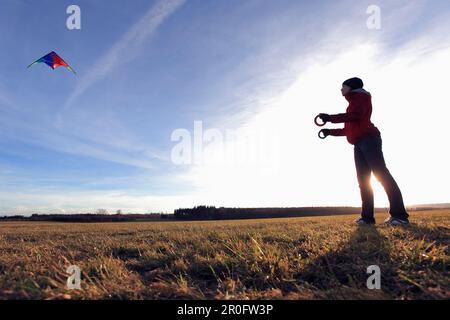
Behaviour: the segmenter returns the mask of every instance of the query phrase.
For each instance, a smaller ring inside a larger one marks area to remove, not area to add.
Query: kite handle
[[[321,139],[325,139],[326,137],[326,136],[323,132],[324,129],[320,130],[318,133],[318,137]]]
[[[320,115],[317,115],[314,120],[314,121],[316,125],[321,127],[325,125],[326,123],[324,120],[323,123],[319,123],[318,120],[318,119],[322,119],[320,117]]]

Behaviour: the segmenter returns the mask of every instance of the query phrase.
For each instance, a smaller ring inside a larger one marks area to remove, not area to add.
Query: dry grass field
[[[412,212],[410,227],[391,227],[378,224],[374,227],[357,227],[352,223],[356,215],[252,220],[190,222],[89,223],[0,222],[0,299],[450,299],[449,270],[449,244],[450,210]],[[77,265],[81,270],[81,290],[71,290],[66,287],[67,276],[66,270],[69,265]],[[369,290],[366,285],[367,269],[371,265],[378,265],[381,270],[381,290]],[[387,215],[381,214],[376,217],[379,224]]]

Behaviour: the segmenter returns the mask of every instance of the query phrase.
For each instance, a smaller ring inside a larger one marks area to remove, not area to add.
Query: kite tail
[[[35,61],[26,67],[29,68],[33,65],[39,62],[38,61],[38,60]]]
[[[76,75],[77,73],[69,66],[67,66],[67,70],[68,69]]]

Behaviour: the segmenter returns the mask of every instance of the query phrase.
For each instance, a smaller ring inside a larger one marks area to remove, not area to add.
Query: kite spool
[[[318,132],[318,137],[321,139],[325,139],[326,137],[324,133],[323,134],[323,129]]]
[[[320,123],[319,124],[318,119],[322,119],[320,117],[320,115],[317,115],[314,120],[315,124],[320,127],[324,126],[326,123],[327,122]]]

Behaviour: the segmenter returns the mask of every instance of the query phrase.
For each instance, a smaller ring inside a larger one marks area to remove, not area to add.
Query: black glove
[[[324,139],[331,134],[331,130],[329,129],[323,129],[319,131],[318,134],[319,138]]]
[[[320,113],[319,116],[323,122],[331,122],[331,116],[328,114],[324,113]]]
[[[330,135],[331,134],[331,130],[329,129],[323,129],[321,130],[324,136],[326,137]]]

